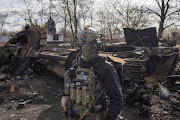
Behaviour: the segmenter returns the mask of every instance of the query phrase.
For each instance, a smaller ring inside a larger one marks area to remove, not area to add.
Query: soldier
[[[61,105],[66,113],[66,119],[71,120],[71,119],[78,120],[115,120],[121,109],[122,99],[121,87],[120,85],[119,78],[115,69],[113,65],[106,61],[104,57],[100,56],[97,51],[99,44],[99,35],[97,31],[90,27],[87,27],[79,33],[77,37],[81,48],[75,64],[66,73],[64,79],[64,92],[61,98]],[[108,95],[108,100],[111,102],[107,102],[107,97]]]

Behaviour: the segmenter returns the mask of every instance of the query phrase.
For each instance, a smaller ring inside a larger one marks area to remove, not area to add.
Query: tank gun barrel
[[[60,61],[66,61],[67,59],[67,57],[65,56],[51,55],[40,53],[39,52],[38,58],[48,59]]]
[[[51,54],[41,53],[37,51],[35,51],[33,50],[29,56],[30,57],[38,59],[47,59],[61,61],[66,61],[67,59],[67,57],[65,56],[55,55]]]

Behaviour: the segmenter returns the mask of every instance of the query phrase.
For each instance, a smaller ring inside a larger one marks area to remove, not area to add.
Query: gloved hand
[[[62,96],[61,99],[61,105],[66,113],[67,110],[66,109],[67,97],[66,96]]]

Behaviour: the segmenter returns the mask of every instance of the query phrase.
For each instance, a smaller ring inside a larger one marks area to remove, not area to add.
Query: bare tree
[[[50,2],[48,1],[41,0],[37,0],[38,2],[37,3],[37,7],[40,9],[37,9],[37,17],[36,21],[41,25],[44,25],[47,21],[48,17],[52,16],[51,15],[51,11],[52,7],[51,9],[52,6],[50,6]]]
[[[143,10],[144,6],[143,5],[139,6],[134,4],[132,4],[132,0],[129,0],[123,1],[116,0],[112,2],[112,7],[113,5],[114,10],[116,10],[118,16],[117,17],[119,18],[119,22],[121,23],[123,27],[138,29],[144,28],[148,26],[149,25],[149,21],[147,16],[146,13],[143,12],[144,8]]]
[[[108,1],[102,7],[99,11],[98,14],[99,18],[98,22],[103,34],[110,37],[111,41],[112,39],[116,39],[118,38],[117,35],[118,35],[120,39],[120,35],[122,35],[122,28],[124,27],[138,29],[144,28],[149,25],[149,21],[145,14],[142,10],[143,10],[143,6],[139,6],[132,4],[132,0],[120,1],[122,0],[111,0],[113,1]]]
[[[73,38],[77,33],[77,23],[78,25],[77,21],[78,23],[77,16],[77,12],[76,14],[77,10],[76,12],[77,8],[77,0],[69,1],[70,0],[65,0],[64,5],[66,6],[67,14],[68,12],[68,17],[66,18],[69,18],[69,23],[72,33]]]
[[[98,13],[99,17],[98,15],[99,19],[98,22],[101,24],[99,25],[101,29],[101,31],[104,35],[109,36],[110,36],[111,41],[113,38],[114,40],[115,35],[115,31],[118,27],[119,23],[117,17],[116,19],[116,14],[114,10],[110,9],[109,8],[108,6],[104,6],[103,9],[102,7]]]
[[[60,1],[53,0],[49,0],[50,4],[49,3],[50,15],[51,15],[54,20],[55,18],[56,24],[60,24],[59,29],[59,30],[63,32],[64,36],[66,36],[66,34],[67,26],[71,26],[70,22],[69,22],[68,18],[67,7],[66,2],[69,2],[65,0],[58,0]],[[73,27],[69,27],[71,28]]]
[[[63,27],[64,32],[69,29],[71,32],[73,38],[78,32],[78,30],[82,30],[80,29],[85,26],[90,15],[90,11],[92,7],[92,4],[94,0],[87,1],[83,0],[60,0],[60,1],[52,3],[53,9],[57,12],[53,13],[64,23]]]
[[[89,7],[89,6],[84,5],[87,3],[85,2],[89,2],[85,0],[81,0],[79,3],[80,13],[79,15],[81,15],[78,17],[82,18],[83,22],[83,27],[87,26],[86,25],[86,21],[88,17]]]
[[[95,1],[94,0],[90,0],[89,3],[90,4],[86,4],[90,6],[88,6],[89,10],[90,18],[91,23],[91,27],[93,27],[93,18],[96,17],[92,15],[94,15],[94,13],[93,9],[94,11],[93,7],[95,3]]]
[[[8,14],[6,13],[0,13],[0,36],[2,34],[4,25],[6,24],[6,20],[8,16]]]
[[[180,7],[180,1],[176,0],[154,0],[158,7],[158,9],[153,9],[149,8],[147,9],[149,13],[150,13],[156,16],[155,20],[156,19],[157,19],[159,24],[158,38],[161,38],[162,36],[163,31],[167,28],[177,23],[175,23],[178,19],[179,21],[179,16],[180,10],[179,5]]]
[[[36,24],[40,25],[44,25],[47,19],[48,14],[46,14],[48,9],[47,2],[48,1],[38,0],[30,0],[32,1],[24,0],[20,0],[19,3],[20,3],[18,8],[16,8],[13,6],[11,6],[15,9],[11,12],[15,15],[19,16],[21,18],[20,22],[22,22],[22,20],[27,24],[32,25]],[[20,8],[22,9],[19,9]],[[23,24],[24,26],[24,23]]]
[[[93,8],[94,6],[95,1],[93,0],[87,0],[89,1],[85,0],[79,0],[78,5],[79,5],[78,9],[79,15],[79,28],[81,29],[82,26],[83,28],[87,25],[90,25],[91,27],[93,26],[94,12]],[[80,23],[83,22],[83,24]]]
[[[66,30],[66,25],[68,25],[71,31],[73,37],[74,35],[75,37],[75,33],[77,33],[77,27],[78,23],[76,22],[78,22],[76,12],[77,2],[76,4],[77,0],[70,1],[68,0],[60,0],[62,1],[58,1],[58,3],[54,4],[56,3],[51,2],[53,7],[55,11],[54,15],[55,13],[56,17],[57,15],[60,20],[61,18],[63,22],[64,20],[64,25],[65,29],[63,30]]]

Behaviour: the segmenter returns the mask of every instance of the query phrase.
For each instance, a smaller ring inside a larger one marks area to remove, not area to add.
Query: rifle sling
[[[94,102],[95,103],[90,104],[86,110],[85,110],[78,120],[82,120],[84,118],[91,108],[92,107],[94,106],[98,99],[102,96],[105,91],[104,87],[102,90],[98,95]]]

